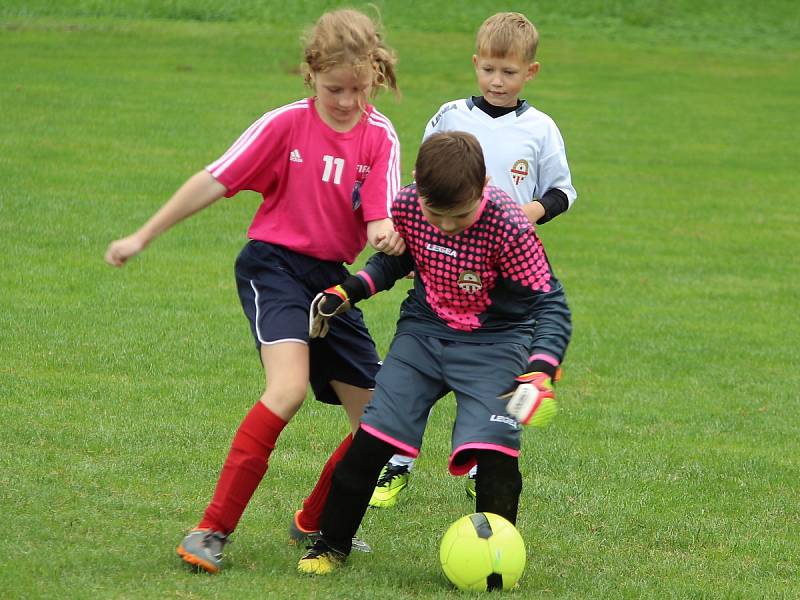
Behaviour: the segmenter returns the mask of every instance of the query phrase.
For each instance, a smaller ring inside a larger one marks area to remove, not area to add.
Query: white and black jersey
[[[566,197],[566,209],[572,205],[577,195],[572,183],[563,140],[559,130],[552,118],[522,100],[516,108],[501,116],[492,117],[476,104],[484,99],[471,97],[445,103],[428,123],[423,140],[436,132],[453,131],[464,131],[475,135],[482,147],[490,183],[504,190],[520,205],[539,199],[550,190],[560,190]]]

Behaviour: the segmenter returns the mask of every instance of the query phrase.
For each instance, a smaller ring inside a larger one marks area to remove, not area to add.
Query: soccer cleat
[[[289,544],[294,545],[299,545],[305,543],[314,543],[319,539],[321,534],[319,530],[305,530],[299,524],[298,520],[299,516],[302,511],[298,510],[293,517],[292,522],[289,528]],[[352,542],[352,549],[360,552],[371,553],[371,547],[365,542],[357,537],[353,537]]]
[[[477,495],[476,490],[476,474],[470,473],[465,479],[465,491],[468,497],[475,499]]]
[[[383,467],[369,503],[373,507],[392,507],[397,503],[399,494],[408,486],[410,473],[406,465],[399,466],[389,463]]]
[[[222,567],[222,549],[229,541],[228,537],[221,532],[208,529],[194,529],[186,536],[176,550],[184,562],[212,574],[218,573]]]
[[[346,560],[347,555],[332,548],[321,538],[318,538],[299,561],[297,569],[300,573],[312,575],[326,575],[343,566]]]

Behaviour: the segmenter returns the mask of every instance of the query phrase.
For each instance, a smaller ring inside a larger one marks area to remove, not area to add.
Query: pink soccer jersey
[[[420,205],[416,185],[412,184],[401,189],[391,209],[395,227],[405,241],[407,250],[402,256],[388,256],[379,252],[373,255],[356,275],[361,281],[365,298],[387,289],[411,271],[415,272],[414,287],[403,302],[397,324],[397,335],[408,334],[460,342],[492,344],[497,342],[521,344],[530,350],[531,360],[542,360],[555,367],[563,360],[572,332],[572,318],[561,283],[551,269],[543,246],[521,208],[500,188],[486,186],[474,223],[455,236],[447,236],[427,221]]]
[[[310,97],[270,111],[254,122],[220,158],[207,166],[206,170],[227,188],[227,198],[242,190],[251,190],[262,194],[263,200],[248,231],[249,238],[280,245],[302,254],[323,260],[352,263],[366,244],[366,222],[386,218],[399,185],[400,171],[399,141],[390,120],[369,104],[360,122],[348,132],[336,132],[321,120]]]
[[[447,236],[426,220],[420,206],[416,186],[412,184],[400,190],[392,207],[394,225],[405,241],[408,252],[398,257],[375,253],[357,275],[362,280],[366,297],[389,288],[411,270],[415,270],[414,287],[402,304],[396,332],[432,336],[439,339],[479,343],[512,342],[526,345],[537,358],[546,356],[557,365],[563,357],[571,335],[571,318],[562,287],[550,268],[544,249],[532,226],[516,203],[499,188],[487,186],[475,222],[456,236]]]
[[[521,312],[520,299],[536,294],[550,291],[551,270],[541,243],[524,215],[507,195],[498,188],[487,186],[475,222],[463,232],[455,236],[447,236],[424,219],[415,187],[403,188],[398,195],[393,209],[396,214],[396,227],[403,237],[414,260],[414,268],[424,287],[427,304],[452,329],[469,332],[486,326],[490,315],[499,313],[509,320],[510,314]]]

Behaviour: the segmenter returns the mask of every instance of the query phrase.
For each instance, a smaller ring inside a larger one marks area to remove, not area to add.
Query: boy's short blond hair
[[[494,14],[485,20],[478,31],[476,38],[476,54],[493,58],[506,58],[510,56],[518,56],[526,62],[534,62],[539,38],[538,32],[535,27],[523,14],[515,12],[503,12]]]

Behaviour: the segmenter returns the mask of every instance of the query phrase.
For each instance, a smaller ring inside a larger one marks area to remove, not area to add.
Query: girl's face
[[[367,68],[359,76],[351,65],[341,65],[326,71],[320,71],[312,73],[312,82],[316,93],[315,106],[322,120],[336,131],[348,131],[358,123],[372,87],[372,72]]]
[[[483,55],[473,55],[473,62],[476,72],[478,85],[486,101],[495,106],[502,107],[515,107],[525,84],[535,76],[539,69],[539,62],[528,63],[514,55],[504,58],[494,58]]]

